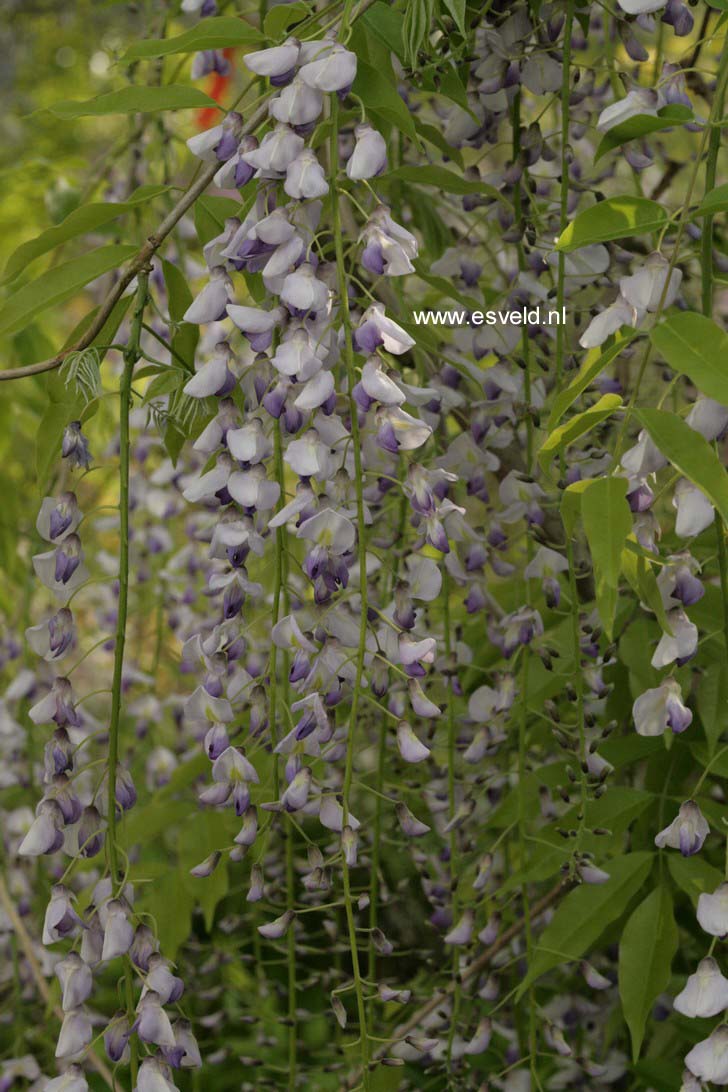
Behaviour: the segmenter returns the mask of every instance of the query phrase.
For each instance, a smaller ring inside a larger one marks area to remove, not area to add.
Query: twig
[[[16,910],[4,879],[0,875],[0,901],[16,936],[37,987],[38,992],[46,1004],[52,1008],[58,1019],[62,1022],[64,1015],[61,1009],[53,1002],[49,988],[33,948],[33,942],[22,920]],[[88,1059],[90,1063],[104,1080],[110,1089],[115,1089],[113,1074],[104,1061],[93,1052],[89,1050]]]
[[[425,1018],[441,1005],[445,997],[453,992],[454,984],[451,980],[444,989],[438,992],[416,1011],[402,1024],[397,1027],[393,1035],[372,1053],[372,1062],[380,1060],[394,1042],[402,1039],[420,1025]],[[464,985],[479,975],[491,962],[493,958],[523,930],[526,921],[522,916],[503,933],[462,972],[460,984]],[[532,906],[530,916],[532,922],[572,888],[571,884],[560,881]],[[358,1070],[343,1088],[352,1089],[357,1086],[361,1074]]]
[[[147,266],[164,241],[179,221],[211,182],[220,165],[216,162],[208,165],[164,219],[156,232],[149,237],[131,261],[104,301],[95,317],[85,332],[76,343],[62,350],[52,358],[28,366],[0,371],[0,382],[39,374],[58,368],[69,354],[85,350],[100,332],[116,305],[139,272]],[[244,127],[243,134],[251,133],[265,120],[268,110],[266,101],[254,113]]]

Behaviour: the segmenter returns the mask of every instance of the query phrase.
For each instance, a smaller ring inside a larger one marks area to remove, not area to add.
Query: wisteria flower
[[[659,849],[667,847],[678,849],[684,857],[692,856],[701,850],[710,829],[697,804],[689,800],[681,805],[677,816],[672,823],[657,835],[654,840]]]

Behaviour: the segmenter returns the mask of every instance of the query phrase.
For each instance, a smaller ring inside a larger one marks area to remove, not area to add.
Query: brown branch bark
[[[221,164],[216,162],[206,166],[199,178],[194,182],[164,219],[155,233],[151,235],[130,262],[104,301],[89,327],[77,342],[48,359],[31,365],[0,371],[0,381],[23,378],[50,371],[60,366],[68,355],[88,348],[102,329],[117,303],[140,271],[148,266],[149,262],[182,217],[209,185]],[[266,100],[254,113],[244,127],[243,133],[251,133],[266,119],[268,108]]]

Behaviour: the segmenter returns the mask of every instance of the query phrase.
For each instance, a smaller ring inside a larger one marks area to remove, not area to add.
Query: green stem
[[[578,819],[578,833],[576,845],[578,849],[585,823],[587,799],[587,777],[581,765],[586,762],[586,748],[584,702],[584,679],[581,664],[581,649],[579,619],[579,603],[572,536],[567,534],[566,541],[570,595],[570,612],[574,661],[573,670],[574,688],[576,692],[576,713],[579,743],[579,767],[581,791]]]
[[[378,922],[379,877],[381,854],[381,828],[384,798],[384,785],[386,765],[387,731],[387,721],[384,717],[380,719],[377,746],[376,801],[372,841],[369,895],[369,934],[367,973],[368,981],[376,981],[376,951],[373,940],[373,931],[377,928]],[[405,534],[408,509],[408,503],[406,494],[402,488],[400,496],[396,543],[403,543]],[[395,594],[399,572],[400,552],[396,551],[392,566],[388,591],[383,596],[384,603]]]
[[[709,318],[713,316],[714,269],[713,262],[713,215],[707,214],[703,220],[701,243],[701,298],[703,314]],[[726,551],[726,524],[718,511],[715,513],[715,523],[723,616],[723,622],[725,646],[725,667],[728,672],[728,559]],[[722,131],[718,126],[713,126],[710,131],[706,163],[704,193],[706,196],[715,187],[717,164],[721,141]],[[718,118],[723,117],[726,92],[726,79],[719,77],[714,104],[714,110]]]
[[[690,215],[692,198],[705,151],[709,146],[708,165],[711,160],[710,148],[714,147],[713,161],[717,156],[721,129],[714,124],[722,115],[728,77],[728,50],[722,49],[715,96],[709,116],[709,124],[704,127],[684,201],[677,224],[676,235],[664,285],[655,314],[655,322],[660,318],[678,257],[681,241]],[[652,354],[652,341],[648,339],[637,378],[621,426],[617,439],[614,458],[610,468],[610,474],[614,473],[619,463],[625,440],[628,426],[636,405],[641,385]],[[707,273],[709,280],[709,290],[703,285],[703,307],[705,307],[710,293],[710,310],[712,310],[712,243],[708,243],[708,251],[711,256],[706,269],[704,262],[703,277]],[[717,145],[713,145],[715,131],[719,134]],[[703,237],[707,233],[704,226]]]
[[[124,881],[119,868],[119,853],[115,786],[118,766],[123,668],[128,612],[129,572],[129,500],[130,434],[129,425],[133,369],[140,356],[140,339],[144,312],[148,294],[148,271],[141,271],[138,276],[136,299],[128,345],[123,354],[123,371],[120,389],[120,433],[119,488],[120,536],[118,580],[119,588],[108,748],[107,852],[113,892],[117,895]],[[125,1001],[130,1024],[134,1022],[133,971],[130,960],[125,956]],[[134,1088],[137,1078],[137,1041],[132,1037],[130,1045],[131,1081]]]
[[[287,933],[288,1029],[288,1087],[291,1092],[296,1088],[297,1055],[296,942],[295,931],[292,926]],[[281,615],[281,605],[288,614],[286,529],[282,526],[275,529],[275,561],[273,603],[273,625],[277,624]],[[278,742],[278,648],[272,643],[270,660],[269,711],[271,737],[274,748]],[[294,832],[291,822],[286,822],[285,837],[286,883],[286,905],[288,910],[293,910],[295,905]],[[276,511],[285,504],[285,478],[280,420],[275,419],[273,432],[275,477],[280,490]],[[288,676],[289,670],[287,654],[283,663],[283,701],[287,701]],[[280,794],[279,762],[277,756],[274,765],[274,793],[277,800]]]
[[[523,649],[521,708],[519,722],[518,751],[518,835],[522,869],[526,867],[527,855],[526,841],[525,790],[526,762],[528,727],[528,690],[530,651],[527,644]],[[526,470],[531,473],[533,462],[534,432],[531,408],[531,374],[530,343],[527,329],[524,325],[521,343],[524,360],[524,398],[526,405]],[[519,269],[523,271],[527,267],[522,238],[525,227],[519,180],[515,185],[513,206],[519,233],[517,248]],[[535,1020],[536,1016],[532,987],[528,995],[529,1026],[528,1031],[529,1063],[532,1080],[535,1080],[536,1028]],[[532,936],[529,893],[526,881],[521,886],[526,946],[527,967],[531,965],[532,955]],[[521,111],[520,90],[514,98],[512,122],[512,151],[514,163],[518,161],[520,154],[520,131]],[[532,536],[527,529],[526,536],[527,559],[530,563],[533,552]],[[530,605],[529,585],[526,580],[526,601]]]
[[[568,214],[569,181],[568,162],[569,134],[569,104],[571,81],[571,48],[574,13],[574,0],[568,0],[566,14],[563,42],[561,103],[561,166],[559,235],[566,229]],[[557,273],[557,308],[559,315],[563,316],[565,289],[565,254],[559,250]],[[565,330],[560,321],[556,329],[556,372],[557,386],[562,375],[564,366]]]
[[[454,819],[456,811],[456,791],[455,772],[456,744],[456,726],[452,684],[452,678],[449,673],[452,665],[452,642],[450,608],[450,577],[446,566],[443,566],[442,598],[443,610],[444,641],[448,674],[446,675],[447,697],[448,804],[450,820]],[[460,968],[460,959],[458,947],[454,945],[452,958],[453,1004],[448,1037],[446,1056],[447,1069],[451,1068],[453,1043],[458,1024],[461,997]],[[451,904],[453,923],[458,920],[457,830],[454,824],[449,837]]]
[[[332,222],[338,283],[339,307],[345,338],[344,350],[355,477],[360,598],[360,620],[355,679],[353,687],[347,742],[342,800],[343,826],[348,826],[354,752],[359,700],[363,677],[367,630],[368,594],[366,560],[366,539],[361,441],[358,419],[358,408],[353,395],[356,379],[352,333],[344,259],[341,217],[336,185],[339,159],[339,104],[335,94],[331,99],[330,188]],[[364,1090],[370,1088],[369,1057],[369,1041],[351,892],[349,869],[346,859],[342,858],[344,896],[360,1032],[361,1060]]]
[[[533,460],[533,446],[534,440],[533,417],[530,409],[531,397],[531,375],[530,342],[527,328],[524,325],[521,340],[524,363],[524,399],[526,407],[525,417],[526,423],[526,455],[527,469],[530,474]],[[522,239],[525,228],[525,219],[523,211],[521,195],[521,183],[519,179],[514,185],[513,205],[515,218],[519,233],[517,248],[518,265],[521,272],[525,271],[527,264]],[[520,134],[521,116],[521,92],[517,90],[513,104],[512,127],[512,156],[514,164],[518,162],[521,152]]]

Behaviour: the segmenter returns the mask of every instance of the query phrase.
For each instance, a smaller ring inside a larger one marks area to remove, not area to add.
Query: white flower
[[[379,427],[379,435],[380,443],[390,452],[394,446],[394,452],[414,450],[425,444],[432,434],[432,430],[430,426],[406,412],[397,406],[389,406],[378,409],[376,416],[376,420]]]
[[[692,721],[692,712],[683,704],[680,687],[675,679],[667,678],[657,688],[649,689],[637,698],[633,705],[633,717],[637,733],[643,736],[653,736],[662,735],[669,727],[675,734],[684,731]]]
[[[666,5],[666,0],[618,0],[619,5],[623,11],[631,15],[642,15],[652,13],[662,9]]]
[[[672,823],[657,835],[654,840],[659,849],[668,847],[678,849],[685,858],[699,852],[709,832],[709,826],[695,801],[686,801],[681,805],[677,816]]]
[[[74,1058],[82,1054],[91,1041],[93,1034],[92,1024],[87,1014],[81,1008],[67,1012],[64,1017],[56,1047],[55,1057],[59,1059]]]
[[[440,593],[442,582],[442,574],[439,566],[430,558],[410,553],[405,560],[405,565],[407,572],[407,580],[409,593],[413,598],[428,602],[435,600]]]
[[[619,284],[621,295],[628,303],[638,311],[655,312],[658,308],[664,292],[663,309],[672,305],[677,297],[682,279],[682,271],[674,268],[670,274],[669,286],[665,292],[670,264],[661,254],[655,252],[650,255],[640,269],[632,275],[621,278]]]
[[[373,178],[382,173],[387,164],[387,147],[386,142],[380,133],[368,124],[364,123],[356,125],[355,134],[356,141],[354,149],[346,165],[346,175],[353,180],[361,180]]]
[[[673,505],[676,510],[675,531],[678,536],[683,538],[694,537],[698,535],[714,522],[714,511],[711,503],[699,488],[686,479],[680,479],[676,484],[673,497]]]
[[[279,124],[270,132],[265,135],[259,147],[243,154],[242,158],[250,165],[263,172],[271,172],[275,175],[282,175],[290,164],[304,147],[304,139],[285,124]]]
[[[300,314],[324,311],[328,303],[329,291],[325,283],[316,277],[316,272],[310,264],[304,263],[296,270],[285,277],[280,293],[280,300],[294,312]]]
[[[104,963],[128,952],[134,937],[134,928],[129,919],[127,908],[121,900],[112,900],[108,903],[104,934],[103,947],[101,959]]]
[[[325,795],[321,800],[319,815],[319,819],[322,825],[328,829],[341,834],[343,828],[343,809],[341,805],[335,797],[331,795]],[[347,814],[347,825],[353,830],[358,830],[361,822],[349,813]]]
[[[305,147],[292,163],[287,168],[284,189],[287,194],[295,199],[310,199],[324,196],[328,193],[329,187],[323,168],[316,155],[311,149]]]
[[[242,428],[231,430],[227,433],[227,446],[232,455],[241,462],[248,463],[259,463],[268,457],[271,453],[271,445],[263,430],[262,422],[257,418],[252,418]]]
[[[300,44],[295,38],[289,38],[282,45],[253,52],[246,55],[242,60],[248,69],[258,75],[268,77],[282,77],[295,68],[299,56]]]
[[[225,317],[227,305],[233,298],[233,285],[223,266],[219,266],[212,269],[210,273],[210,280],[188,308],[183,317],[184,321],[197,325],[214,322]]]
[[[352,549],[356,540],[356,533],[355,528],[351,521],[332,508],[325,508],[301,524],[298,530],[298,536],[325,548],[335,555],[339,555],[347,553]]]
[[[355,332],[354,340],[357,350],[369,354],[374,352],[381,345],[386,351],[395,355],[403,354],[415,345],[414,339],[396,323],[385,315],[384,306],[377,303],[368,308],[362,316],[359,326]]]
[[[351,86],[356,76],[357,66],[357,55],[337,43],[319,42],[307,42],[302,50],[301,61],[308,57],[313,58],[307,63],[303,63],[299,71],[300,79],[310,87],[322,92],[330,93],[344,90]]]
[[[212,357],[198,369],[193,377],[187,381],[183,389],[185,394],[194,398],[206,398],[227,390],[234,381],[234,376],[229,366],[234,363],[235,358],[227,342],[219,342],[215,347]]]
[[[88,1085],[83,1072],[78,1066],[72,1065],[64,1073],[59,1076],[48,1081],[43,1087],[43,1092],[88,1092]]]
[[[540,546],[533,558],[525,568],[524,573],[525,578],[541,578],[568,571],[568,560],[556,551],[546,546]]]
[[[403,720],[398,723],[397,730],[397,743],[400,754],[407,763],[415,764],[423,761],[430,755],[430,749],[418,739],[409,723]]]
[[[704,931],[713,936],[722,937],[728,934],[728,882],[722,884],[712,893],[703,893],[699,895],[697,910],[697,920]]]
[[[621,465],[632,477],[641,479],[660,470],[667,465],[667,460],[654,443],[645,429],[639,433],[637,443],[624,454],[621,459]]]
[[[651,660],[651,666],[659,669],[667,666],[675,661],[684,662],[692,656],[697,649],[698,641],[698,629],[689,619],[682,609],[671,610],[667,615],[672,634],[663,633]]]
[[[604,310],[594,317],[580,338],[578,343],[584,348],[589,349],[597,347],[604,343],[608,337],[617,332],[623,325],[636,327],[641,319],[639,312],[619,294],[615,301]]]
[[[712,1033],[709,1038],[698,1043],[686,1056],[685,1062],[690,1071],[698,1078],[718,1084],[728,1084],[728,1026],[720,1025]]]
[[[694,973],[689,977],[683,990],[674,1000],[673,1004],[675,1009],[682,1014],[689,1017],[711,1017],[728,1008],[728,980],[723,976],[717,963],[712,957],[702,959]]]
[[[335,383],[331,371],[320,370],[315,376],[305,383],[300,392],[294,400],[294,406],[303,411],[312,411],[325,404],[335,392]]]
[[[699,396],[686,418],[686,423],[692,428],[703,436],[707,441],[712,441],[721,436],[728,426],[728,407],[710,398]]]
[[[606,132],[633,117],[645,114],[655,116],[657,109],[657,96],[648,89],[640,88],[631,91],[625,96],[604,109],[597,120],[596,127],[599,132]]]
[[[368,398],[386,405],[400,405],[406,401],[405,395],[395,381],[383,370],[380,358],[372,355],[366,362],[362,370],[361,385]]]
[[[312,87],[298,75],[270,104],[270,113],[278,122],[296,127],[308,125],[317,119],[323,110],[323,96],[320,91]]]
[[[148,1057],[140,1064],[135,1092],[180,1092],[172,1080],[170,1068],[153,1057]]]

